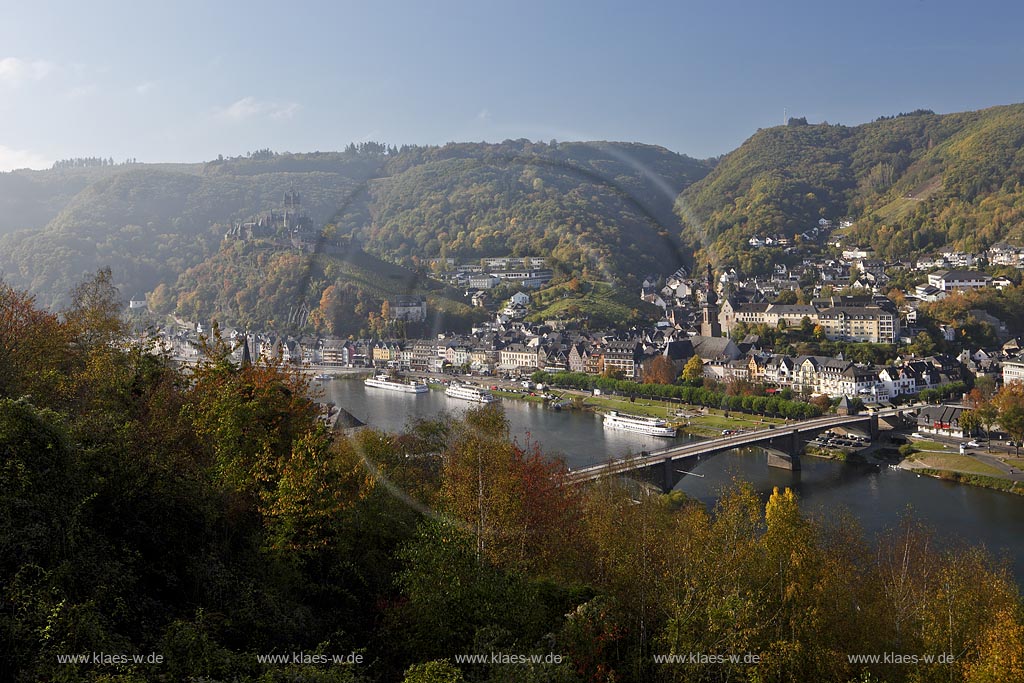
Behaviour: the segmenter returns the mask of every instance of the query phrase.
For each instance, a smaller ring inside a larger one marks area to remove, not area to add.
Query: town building
[[[1002,379],[1004,384],[1008,384],[1014,382],[1024,382],[1024,361],[1016,360],[1007,360],[1002,362]]]
[[[955,404],[945,404],[937,406],[927,406],[919,411],[917,419],[917,432],[961,438],[965,436],[963,430],[960,426],[960,417],[965,410],[970,410],[966,406]]]
[[[637,341],[609,341],[602,351],[602,358],[605,371],[618,371],[624,379],[639,378],[639,369],[642,347]]]
[[[521,372],[525,370],[531,371],[537,369],[538,365],[538,354],[536,349],[527,346],[521,343],[513,343],[500,350],[499,355],[498,369],[502,371],[517,371]]]
[[[320,356],[321,364],[335,366],[348,366],[352,364],[353,356],[353,349],[347,340],[337,339],[323,339],[321,345]]]
[[[831,340],[855,342],[868,342],[894,344],[898,341],[900,328],[898,312],[876,307],[844,307],[825,309],[818,312],[817,317],[826,337]]]
[[[522,287],[529,288],[538,288],[550,281],[553,277],[553,271],[550,269],[518,269],[516,270],[498,270],[492,271],[491,275],[505,282],[512,282]]]
[[[928,275],[928,283],[938,289],[946,292],[955,291],[963,291],[984,288],[991,286],[992,276],[979,271],[957,270],[940,270]]]
[[[480,274],[476,274],[469,277],[467,283],[470,288],[482,290],[492,289],[500,284],[501,279],[489,273],[482,273]]]
[[[481,264],[484,269],[491,270],[503,270],[542,269],[546,267],[547,263],[547,259],[543,257],[525,256],[527,257],[486,257],[481,259]]]
[[[408,295],[404,296],[398,296],[388,301],[389,305],[389,317],[393,320],[399,320],[409,322],[421,322],[426,320],[427,316],[427,306],[425,298],[421,296]]]

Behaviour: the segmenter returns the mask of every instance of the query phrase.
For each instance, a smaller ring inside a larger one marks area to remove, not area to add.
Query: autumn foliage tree
[[[644,364],[643,382],[653,384],[673,384],[678,374],[674,365],[670,359],[663,355],[658,354]]]
[[[699,379],[703,377],[703,361],[699,356],[695,355],[689,359],[684,367],[682,375],[685,380],[691,381]]]
[[[89,350],[115,342],[126,332],[127,326],[123,316],[123,305],[119,292],[113,282],[113,275],[109,267],[98,270],[96,274],[80,283],[71,293],[71,304],[64,312],[64,320],[74,336],[76,342],[81,348]]]
[[[1015,614],[1012,607],[1002,607],[997,610],[994,621],[988,627],[978,647],[978,658],[964,661],[963,672],[965,683],[999,683],[1003,681],[1024,680],[1024,626],[1019,613]]]
[[[536,444],[519,445],[508,438],[508,420],[499,407],[486,406],[468,411],[464,423],[458,424],[443,457],[442,483],[443,509],[459,522],[474,539],[477,559],[511,570],[557,574],[567,569],[567,560],[573,555],[565,542],[566,535],[573,535],[576,527],[575,498],[565,479],[565,464],[546,457]]]
[[[565,468],[533,442],[514,439],[501,407],[487,406],[456,416],[416,420],[399,436],[366,429],[347,437],[324,429],[303,377],[261,364],[240,367],[231,361],[230,347],[213,343],[208,361],[185,373],[159,354],[102,340],[117,323],[102,313],[105,296],[75,313],[75,324],[35,310],[25,295],[0,290],[0,333],[21,332],[0,354],[0,620],[0,680],[133,680],[341,681],[446,680],[499,681],[888,681],[895,683],[1016,681],[1024,675],[1024,607],[1011,572],[981,548],[943,543],[910,517],[869,539],[841,512],[806,514],[793,490],[775,490],[765,502],[750,484],[733,482],[708,506],[677,491],[665,496],[636,480],[608,477],[586,485],[568,485]],[[366,668],[260,665],[251,652],[365,652]],[[165,665],[121,672],[97,664],[61,664],[56,655],[91,651],[163,653]],[[549,668],[451,662],[452,653],[563,654],[564,662]],[[852,663],[848,653],[953,653],[956,662],[892,665]],[[748,652],[759,660],[663,666],[655,655]],[[1010,384],[996,400],[1007,427],[1024,404],[1021,387]],[[18,343],[45,343],[50,332],[67,345],[65,357],[56,360]]]
[[[1024,383],[1018,382],[1012,382],[1003,386],[995,396],[993,402],[998,409],[998,423],[1019,446],[1024,437]]]
[[[278,547],[313,548],[329,542],[336,517],[372,488],[373,482],[351,442],[335,440],[317,420],[317,408],[309,396],[308,380],[299,372],[259,363],[240,367],[233,364],[222,348],[217,359],[200,364],[193,373],[194,380],[183,410],[204,444],[215,481],[227,492],[244,497],[262,515],[272,534],[272,544]]]
[[[67,354],[71,336],[70,332],[54,314],[36,308],[34,299],[28,293],[17,291],[0,281],[0,396],[21,396],[27,394],[53,396],[60,393],[67,370]]]
[[[965,411],[961,418],[961,425],[966,429],[965,433],[970,433],[977,429],[984,429],[986,438],[990,441],[992,428],[999,416],[999,410],[992,398],[992,392],[979,387],[975,386],[967,395],[967,403],[972,410]],[[964,422],[965,415],[968,421],[966,425]]]

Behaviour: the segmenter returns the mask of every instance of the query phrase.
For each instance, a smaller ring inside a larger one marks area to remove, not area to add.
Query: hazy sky
[[[569,2],[255,2],[136,0],[132,2],[7,0],[0,4],[0,169],[47,166],[56,159],[78,156],[135,157],[142,161],[197,161],[268,147],[278,151],[334,150],[352,141],[374,140],[395,144],[519,138],[636,140],[699,157],[728,153],[758,128],[781,124],[784,111],[816,121],[853,124],[920,107],[947,113],[1024,100],[1024,40],[1020,39],[1024,2],[901,0],[729,1],[637,3]]]

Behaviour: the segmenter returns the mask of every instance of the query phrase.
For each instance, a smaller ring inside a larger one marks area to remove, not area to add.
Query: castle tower
[[[293,190],[284,194],[284,213],[282,219],[284,223],[284,228],[290,230],[299,224],[301,218],[300,195],[297,191]]]
[[[719,321],[719,308],[717,304],[718,299],[712,269],[709,262],[707,265],[707,293],[705,302],[702,306],[702,321],[700,331],[701,336],[710,337],[722,337],[722,332],[721,325]]]

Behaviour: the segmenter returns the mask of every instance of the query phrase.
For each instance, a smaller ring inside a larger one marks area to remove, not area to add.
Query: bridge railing
[[[646,450],[637,455],[610,459],[605,462],[570,471],[568,475],[570,481],[587,481],[601,476],[619,474],[651,466],[664,460],[666,456],[670,459],[699,455],[708,450],[717,450],[731,446],[737,448],[785,436],[792,436],[805,431],[822,429],[870,420],[874,416],[883,416],[883,411],[878,413],[843,416],[825,416],[787,424],[783,426],[767,428],[673,446],[651,451]],[[898,409],[884,411],[885,415],[898,414]]]

